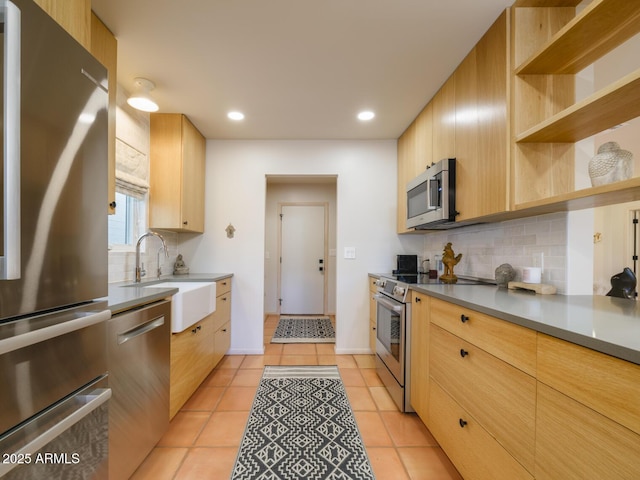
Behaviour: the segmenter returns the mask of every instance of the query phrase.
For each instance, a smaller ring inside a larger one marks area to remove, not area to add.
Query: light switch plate
[[[347,259],[355,259],[356,257],[356,251],[355,247],[345,247],[344,250],[344,258]]]

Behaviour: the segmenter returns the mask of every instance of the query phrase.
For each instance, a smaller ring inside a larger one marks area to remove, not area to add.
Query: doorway
[[[326,286],[327,230],[327,210],[328,206],[324,203],[306,203],[302,204],[280,204],[280,246],[279,297],[280,313],[287,315],[324,315],[326,308]]]
[[[326,227],[326,242],[324,262],[324,297],[323,314],[331,316],[335,314],[336,298],[336,231],[337,177],[333,175],[310,175],[306,176],[278,175],[266,175],[265,246],[264,258],[265,266],[264,297],[264,316],[281,314],[280,301],[282,290],[280,283],[280,253],[282,249],[286,259],[288,247],[281,245],[281,207],[288,205],[325,205]],[[319,257],[315,259],[314,268],[318,268]]]

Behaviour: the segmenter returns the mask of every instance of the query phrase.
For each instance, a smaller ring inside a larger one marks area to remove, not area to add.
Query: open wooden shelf
[[[605,185],[583,189],[568,193],[534,201],[516,204],[514,210],[517,211],[527,211],[528,213],[536,215],[560,211],[572,211],[640,200],[640,177],[635,177],[630,179]]]
[[[520,75],[527,74],[576,74],[636,34],[640,31],[640,3],[636,0],[594,0],[584,10],[559,31],[536,53],[516,69],[515,73]]]
[[[627,121],[640,116],[640,69],[590,96],[516,136],[516,143],[574,143]]]

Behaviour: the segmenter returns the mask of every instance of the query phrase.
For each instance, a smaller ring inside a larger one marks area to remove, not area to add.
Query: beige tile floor
[[[338,365],[352,408],[377,480],[439,480],[462,479],[425,426],[415,414],[400,414],[376,374],[372,355],[334,355],[334,344],[269,344],[277,323],[277,316],[267,318],[265,325],[265,354],[258,356],[233,355],[225,357],[173,419],[166,433],[133,476],[133,480],[172,480],[229,479],[263,367],[269,365]]]

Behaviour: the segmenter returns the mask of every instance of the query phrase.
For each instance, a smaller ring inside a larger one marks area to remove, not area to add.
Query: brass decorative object
[[[461,254],[455,255],[455,254],[452,248],[452,243],[448,242],[445,246],[443,252],[442,262],[444,265],[444,274],[440,276],[440,279],[443,283],[452,284],[456,283],[458,279],[454,272],[454,266],[458,264],[461,259],[463,255]]]

